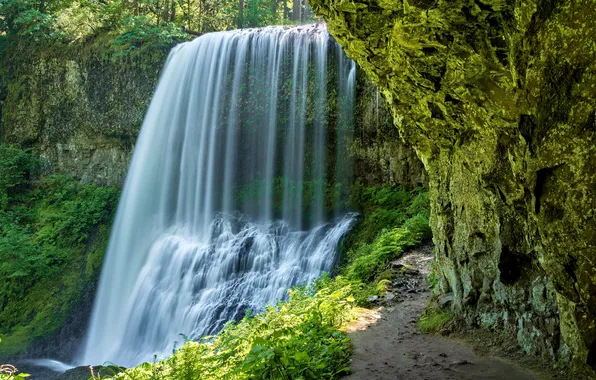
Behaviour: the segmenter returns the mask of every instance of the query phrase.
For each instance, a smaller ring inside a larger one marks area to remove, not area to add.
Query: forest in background
[[[100,36],[109,36],[115,47],[128,51],[141,47],[142,43],[170,42],[181,40],[209,32],[281,24],[292,24],[315,21],[316,19],[305,0],[1,0],[0,5],[0,48],[5,53],[10,41],[25,40],[33,42],[50,41],[57,41],[70,43]]]

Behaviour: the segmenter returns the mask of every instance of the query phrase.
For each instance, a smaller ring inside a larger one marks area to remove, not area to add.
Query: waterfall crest
[[[284,297],[285,291],[292,286],[310,281],[332,268],[336,260],[338,242],[354,223],[354,215],[346,212],[338,195],[349,180],[346,139],[352,132],[355,67],[320,24],[296,27],[280,27],[212,33],[175,47],[170,54],[141,129],[116,216],[97,295],[87,340],[81,362],[96,365],[109,361],[128,366],[169,354],[182,333],[192,338],[216,333],[225,322],[242,316],[248,309],[258,311]],[[338,98],[332,104],[329,96]]]

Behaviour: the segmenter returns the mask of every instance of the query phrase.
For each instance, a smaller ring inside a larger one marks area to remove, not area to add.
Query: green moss
[[[418,323],[419,329],[424,333],[433,333],[438,332],[443,329],[449,326],[454,318],[454,314],[450,313],[440,312],[433,312],[421,316]]]

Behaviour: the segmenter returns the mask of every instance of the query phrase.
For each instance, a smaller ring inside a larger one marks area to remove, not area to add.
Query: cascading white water
[[[340,174],[329,173],[328,167],[348,165],[345,143],[328,144],[329,139],[342,140],[350,134],[353,109],[355,65],[343,55],[330,54],[339,49],[321,25],[294,27],[275,27],[208,34],[174,48],[170,54],[142,127],[122,195],[103,270],[88,336],[81,363],[97,365],[109,361],[128,366],[169,354],[182,333],[192,338],[217,332],[225,322],[242,316],[247,309],[258,311],[282,298],[289,287],[312,280],[333,267],[340,238],[352,227],[354,216],[329,205],[327,191],[349,175],[343,169]],[[338,112],[333,129],[329,124],[328,88],[339,88]],[[330,153],[330,144],[343,151]],[[330,80],[338,83],[328,87]]]

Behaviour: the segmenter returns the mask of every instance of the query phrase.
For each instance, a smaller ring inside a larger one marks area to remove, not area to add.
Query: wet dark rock
[[[463,360],[456,361],[452,363],[450,364],[454,366],[467,365],[473,365],[473,363],[468,361],[468,360]]]
[[[80,366],[67,371],[66,372],[51,379],[52,380],[88,380],[91,376],[91,368],[88,366]],[[93,372],[96,377],[104,378],[110,376],[112,376],[124,370],[124,368],[112,366],[106,367],[98,366],[100,367],[93,367]]]
[[[390,301],[395,299],[396,297],[396,295],[392,293],[388,293],[384,296],[384,300],[386,301]]]
[[[453,297],[452,293],[448,293],[441,296],[437,299],[437,303],[440,308],[442,309],[446,309],[450,307],[452,305],[453,301]]]

